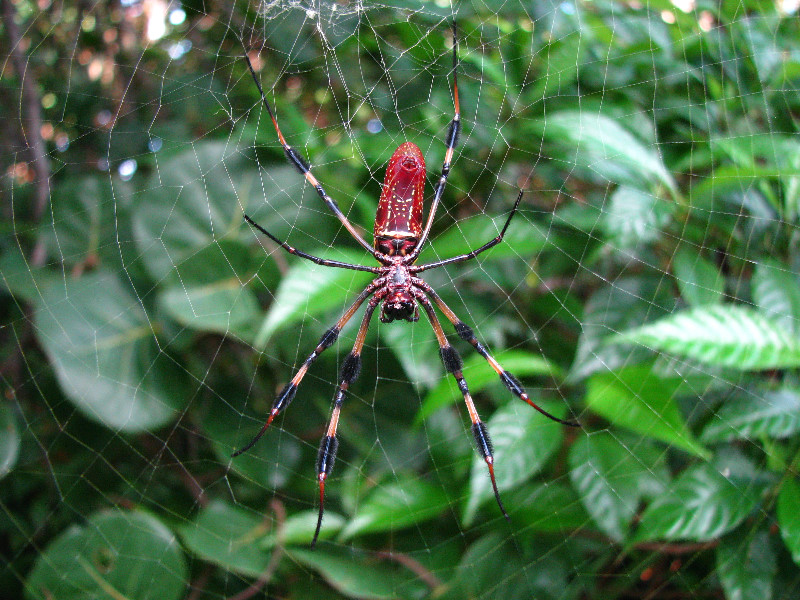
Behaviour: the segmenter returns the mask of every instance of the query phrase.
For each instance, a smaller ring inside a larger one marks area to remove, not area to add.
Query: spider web
[[[796,598],[800,584],[800,491],[796,460],[800,425],[800,291],[797,247],[800,206],[800,53],[796,3],[608,2],[402,3],[276,2],[223,5],[125,0],[111,7],[2,0],[4,45],[0,94],[11,132],[3,141],[4,224],[0,260],[4,302],[0,445],[2,596],[34,598],[724,598]],[[243,214],[300,250],[332,260],[374,264],[288,162],[241,54],[247,51],[288,143],[308,160],[317,179],[369,241],[386,164],[399,143],[415,142],[427,161],[426,208],[439,174],[453,108],[451,22],[458,21],[458,80],[463,128],[423,263],[468,252],[497,236],[520,189],[526,194],[502,244],[468,262],[425,272],[424,277],[543,408],[582,425],[575,430],[550,421],[511,395],[484,359],[442,323],[465,362],[464,375],[494,442],[498,487],[511,519],[506,523],[494,501],[485,464],[474,451],[461,393],[443,367],[429,322],[381,324],[376,314],[366,337],[361,376],[347,392],[339,425],[340,453],[328,484],[321,542],[309,550],[319,506],[315,461],[344,358],[353,346],[363,307],[306,374],[295,399],[251,451],[231,458],[260,428],[277,394],[370,279],[369,274],[319,266],[290,255],[246,225]]]

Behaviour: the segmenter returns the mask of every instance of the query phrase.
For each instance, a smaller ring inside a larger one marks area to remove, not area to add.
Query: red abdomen
[[[376,249],[385,254],[404,254],[410,251],[417,243],[422,232],[422,216],[425,175],[425,162],[421,150],[413,143],[408,142],[400,145],[392,156],[388,164],[384,183],[377,210],[374,233]]]

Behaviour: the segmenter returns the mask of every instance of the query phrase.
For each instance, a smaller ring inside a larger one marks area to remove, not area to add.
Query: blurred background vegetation
[[[3,17],[0,284],[2,289],[0,443],[0,597],[49,599],[302,598],[667,598],[788,599],[800,596],[800,383],[800,235],[800,30],[797,1],[703,0],[430,3],[176,2],[126,0],[107,3],[0,0]],[[583,425],[574,431],[549,421],[509,394],[484,361],[453,335],[465,359],[465,374],[495,442],[498,481],[511,522],[499,515],[456,386],[443,372],[428,323],[372,324],[364,354],[364,368],[342,411],[340,456],[329,484],[321,544],[308,550],[316,516],[314,464],[341,361],[353,342],[353,326],[313,365],[292,405],[250,453],[230,458],[261,426],[276,394],[367,280],[363,274],[303,264],[245,226],[243,212],[302,250],[333,259],[372,264],[285,159],[241,54],[248,51],[289,142],[309,159],[319,180],[368,238],[386,162],[399,143],[414,140],[426,154],[431,195],[453,109],[450,22],[454,14],[459,23],[459,83],[464,129],[425,261],[462,253],[496,236],[518,191],[527,194],[504,243],[472,262],[426,273],[428,280],[542,405]]]

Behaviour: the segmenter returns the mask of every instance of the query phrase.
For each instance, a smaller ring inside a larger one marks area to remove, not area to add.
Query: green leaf
[[[439,485],[430,484],[415,477],[406,477],[386,485],[377,486],[359,505],[357,513],[341,534],[340,539],[345,541],[362,534],[383,531],[396,531],[408,526],[428,520],[438,515],[450,505],[448,497]]]
[[[494,217],[484,214],[460,220],[452,227],[434,239],[422,253],[416,264],[422,264],[470,252],[497,237],[509,216],[505,213]],[[551,244],[559,246],[558,237],[541,225],[522,219],[518,214],[510,225],[501,243],[484,253],[479,260],[493,260],[502,258],[535,255]],[[508,204],[509,211],[513,204],[513,197]],[[525,197],[520,208],[524,209]]]
[[[697,306],[720,303],[723,299],[724,289],[724,280],[719,270],[709,261],[704,258],[695,250],[682,246],[673,254],[672,265],[674,274],[683,299],[690,305]]]
[[[728,137],[716,137],[713,141],[713,150],[724,152],[740,169],[757,168],[763,168],[770,169],[773,177],[782,176],[795,176],[800,175],[800,169],[792,164],[792,159],[800,150],[800,145],[793,136],[783,136],[775,132],[753,134],[752,132],[745,135],[735,135]]]
[[[265,414],[255,416],[243,415],[238,407],[226,402],[213,402],[205,414],[202,425],[204,431],[212,442],[215,453],[220,463],[226,464],[238,474],[256,485],[269,490],[278,490],[287,484],[293,476],[297,474],[302,455],[301,442],[294,436],[286,433],[277,424],[273,424],[255,446],[242,455],[232,458],[232,453],[251,440],[261,428],[266,418]],[[273,398],[265,399],[268,406],[272,405]],[[235,400],[229,397],[230,403]]]
[[[800,279],[791,267],[772,261],[767,260],[756,265],[752,279],[753,297],[757,306],[779,326],[792,332],[796,335],[800,334]]]
[[[669,223],[671,213],[674,206],[671,202],[666,202],[653,195],[636,188],[625,186],[619,186],[612,195],[610,202],[602,217],[602,227],[606,239],[614,248],[626,250],[635,248],[639,245],[656,241],[660,236],[662,228]]]
[[[718,137],[713,140],[713,150],[722,150],[736,165],[736,172],[744,176],[752,176],[755,184],[762,186],[767,178],[778,178],[783,188],[783,204],[779,205],[777,200],[772,201],[776,208],[782,209],[783,216],[788,223],[794,221],[798,215],[798,187],[800,183],[800,145],[795,136],[784,136],[774,132],[759,133],[749,132],[745,135],[738,135],[727,138]],[[767,56],[766,52],[758,52],[757,56],[762,57]],[[748,31],[747,36],[752,35]]]
[[[514,399],[495,412],[486,424],[493,443],[494,453],[494,468],[498,490],[501,492],[512,488],[531,477],[543,467],[560,446],[563,438],[563,425],[548,419],[521,401]],[[476,454],[472,465],[468,500],[464,510],[463,521],[465,526],[471,525],[480,506],[490,499],[494,502],[494,496],[486,463],[483,458]],[[562,417],[565,412],[564,405],[546,408],[555,416]]]
[[[146,513],[112,510],[93,514],[82,526],[73,525],[52,541],[40,555],[26,583],[27,598],[41,600],[85,600],[113,598],[124,598],[128,600],[170,600],[182,597],[187,583],[188,572],[183,554],[176,538],[158,519]]]
[[[562,375],[558,367],[540,356],[526,351],[518,350],[511,350],[498,353],[495,357],[502,367],[518,377],[539,375],[553,377]],[[451,377],[441,379],[436,387],[430,391],[423,401],[415,419],[415,423],[419,424],[430,415],[441,408],[462,400],[463,396]],[[473,395],[499,380],[498,375],[491,366],[482,356],[474,354],[464,361],[463,374],[469,385],[470,390]]]
[[[681,540],[704,541],[713,540],[730,531],[743,521],[755,507],[763,487],[748,480],[731,480],[722,475],[713,464],[704,464],[690,468],[672,483],[664,494],[655,499],[643,512],[633,542],[655,540]]]
[[[323,549],[319,548],[313,551],[291,549],[286,551],[290,557],[318,573],[336,590],[347,597],[368,600],[395,600],[399,597],[397,591],[398,585],[407,581],[407,577],[372,560],[367,561],[360,558],[357,553],[353,553],[346,549]]]
[[[250,269],[250,253],[244,246],[236,242],[224,240],[204,248],[175,267],[168,277],[159,294],[159,301],[165,312],[182,325],[203,331],[234,334],[240,337],[251,338],[260,312],[254,293],[245,287]]]
[[[777,501],[777,518],[783,540],[786,547],[790,552],[795,563],[800,565],[800,483],[795,479],[787,477],[782,484]]]
[[[179,532],[185,547],[195,555],[228,571],[250,577],[262,576],[271,560],[271,550],[278,542],[279,535],[283,545],[310,545],[316,526],[317,510],[304,511],[288,516],[282,524],[279,534],[274,514],[267,508],[265,514],[215,499],[200,511],[191,523],[181,526]],[[343,517],[330,511],[326,511],[320,533],[320,541],[332,537],[344,524]]]
[[[433,331],[427,322],[420,321],[416,323],[399,322],[380,329],[380,341],[391,348],[398,362],[402,365],[404,373],[417,389],[429,389],[442,380],[443,369],[439,353],[439,348]]]
[[[616,541],[621,541],[626,537],[629,526],[643,496],[654,496],[662,492],[668,479],[665,453],[652,445],[641,441],[629,447],[608,433],[599,433],[578,439],[571,449],[569,454],[570,478],[585,508],[592,517],[599,529]]]
[[[552,600],[565,597],[569,575],[564,563],[551,548],[545,540],[538,536],[532,544],[541,555],[531,556],[530,551],[524,554],[518,546],[514,546],[507,533],[492,532],[472,543],[461,558],[455,583],[455,593],[447,598],[471,599],[524,600]]]
[[[703,458],[709,458],[710,454],[694,437],[685,424],[675,400],[677,392],[681,389],[683,381],[680,377],[660,378],[647,364],[623,369],[613,372],[595,374],[588,381],[586,399],[587,405],[590,409],[616,424],[627,428],[635,432],[666,443]]]
[[[596,372],[603,372],[651,360],[651,354],[644,348],[629,348],[607,343],[616,333],[654,320],[670,313],[666,310],[674,305],[674,299],[663,282],[663,277],[641,276],[618,279],[595,292],[586,304],[581,322],[582,328],[574,360],[568,379],[577,382]]]
[[[724,538],[716,550],[717,573],[728,600],[771,600],[773,593],[773,580],[777,571],[776,559],[768,531],[757,530],[752,534],[748,533],[743,535],[734,533]]]
[[[22,253],[20,247],[15,245],[7,248],[0,258],[0,286],[13,296],[28,302],[34,303],[39,299],[43,289],[56,282],[60,281],[63,277],[60,273],[48,268],[33,265]]]
[[[303,196],[303,178],[289,165],[273,166],[260,172],[254,157],[248,157],[238,148],[224,141],[205,141],[192,144],[189,150],[170,156],[161,156],[158,168],[136,201],[137,206],[147,206],[146,210],[132,210],[133,232],[145,266],[154,280],[160,281],[174,269],[201,250],[225,238],[239,238],[248,242],[253,240],[253,233],[245,224],[242,214],[257,196],[269,199],[269,210],[257,216],[259,223],[277,236],[282,234],[288,223],[305,225],[307,216],[298,214],[297,200]]]
[[[294,265],[282,279],[268,312],[255,337],[254,344],[256,348],[263,349],[272,335],[308,317],[317,316],[335,307],[341,307],[342,313],[374,276],[370,273],[337,268],[324,267],[307,261],[302,261]],[[335,259],[356,264],[364,260],[364,252],[342,250],[336,253]],[[328,252],[323,251],[318,253],[310,252],[325,257]]]
[[[174,420],[186,399],[183,373],[161,348],[155,336],[152,323],[142,309],[140,301],[111,274],[100,271],[48,287],[42,294],[35,315],[37,336],[54,368],[62,389],[77,408],[90,418],[113,429],[134,432],[154,429]]]
[[[615,343],[625,342],[642,345],[651,349],[694,360],[710,365],[728,367],[744,371],[800,367],[800,339],[770,317],[748,307],[728,305],[716,305],[700,307],[673,314],[658,321],[620,334],[614,339]]]
[[[40,226],[41,238],[48,248],[48,255],[65,264],[72,266],[88,261],[102,264],[106,269],[121,268],[120,253],[124,250],[111,241],[117,239],[120,215],[114,213],[120,204],[120,181],[113,181],[116,190],[112,188],[112,181],[107,177],[81,176],[69,178],[52,187],[50,203],[53,216]]]
[[[133,231],[145,265],[152,278],[159,282],[178,265],[183,263],[198,251],[216,243],[219,239],[247,234],[245,239],[252,240],[252,233],[246,229],[242,216],[250,198],[258,197],[282,199],[294,191],[300,192],[302,178],[289,166],[272,167],[260,177],[254,158],[248,158],[239,147],[222,140],[193,143],[189,150],[170,156],[162,157],[157,170],[136,202],[147,209],[133,210]]]
[[[571,35],[567,34],[559,36],[545,46],[540,52],[543,59],[541,64],[546,65],[546,70],[525,92],[527,97],[533,102],[539,102],[541,98],[549,97],[561,90],[571,89],[569,87],[577,77],[579,67],[582,63],[587,49],[585,44],[580,43],[579,37],[582,32],[576,31]]]
[[[745,396],[737,396],[727,399],[704,429],[700,439],[706,442],[719,442],[735,439],[786,438],[800,431],[800,390],[785,388],[780,390],[763,393],[753,392]]]
[[[547,114],[534,128],[550,142],[564,148],[565,158],[573,165],[594,173],[607,180],[636,187],[647,186],[658,182],[673,192],[677,189],[674,179],[663,163],[657,151],[648,147],[613,119],[602,114],[583,111],[564,110]]]
[[[534,531],[563,533],[586,527],[590,519],[583,507],[578,496],[572,488],[567,484],[550,481],[536,486],[531,491],[530,486],[525,486],[505,494],[503,499],[507,507],[511,508],[511,517],[514,523],[520,523]]]
[[[4,403],[0,405],[0,479],[9,473],[13,468],[15,464],[19,453],[20,437],[14,413],[11,405]]]
[[[312,542],[316,529],[318,510],[308,510],[293,514],[286,519],[280,534],[282,543],[286,545],[292,545],[307,546]],[[326,509],[319,534],[319,541],[331,538],[344,527],[346,519],[338,514]],[[278,532],[271,532],[261,543],[261,548],[270,548],[278,543]]]
[[[272,555],[258,543],[274,528],[274,516],[270,514],[265,515],[215,499],[200,511],[192,522],[180,527],[179,532],[185,547],[196,556],[221,567],[228,571],[246,576],[257,577],[264,573]]]

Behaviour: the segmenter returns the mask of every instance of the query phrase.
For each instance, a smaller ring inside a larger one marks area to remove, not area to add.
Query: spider
[[[289,253],[320,265],[375,273],[376,277],[360,294],[335,324],[323,334],[318,344],[277,397],[262,428],[247,445],[232,454],[233,458],[249,450],[262,436],[273,421],[292,401],[303,378],[316,358],[335,342],[341,331],[363,303],[368,302],[352,350],[344,359],[327,430],[319,446],[316,471],[319,488],[319,513],[311,547],[315,546],[319,535],[324,511],[325,483],[332,471],[338,446],[337,431],[341,407],[347,390],[358,377],[361,366],[361,354],[369,324],[376,308],[381,304],[380,319],[385,324],[399,319],[415,323],[419,318],[419,305],[423,309],[436,336],[445,369],[454,377],[461,392],[472,423],[471,428],[478,452],[486,463],[496,501],[505,519],[509,519],[500,497],[495,478],[492,442],[484,422],[480,419],[462,372],[462,361],[457,351],[449,342],[433,308],[434,303],[454,327],[459,337],[472,345],[489,363],[509,390],[542,414],[564,425],[579,426],[576,422],[563,420],[551,414],[532,401],[516,377],[504,369],[474,335],[473,330],[456,315],[431,286],[418,276],[423,271],[470,260],[501,242],[523,197],[522,189],[499,235],[471,252],[421,265],[414,265],[427,239],[450,172],[453,153],[458,140],[461,125],[457,77],[457,28],[453,21],[453,83],[454,115],[445,138],[446,152],[428,216],[423,229],[423,199],[426,170],[423,154],[417,145],[408,141],[397,148],[388,164],[375,219],[373,248],[357,231],[312,173],[310,164],[286,142],[249,57],[244,57],[288,160],[305,178],[354,239],[381,264],[377,267],[358,265],[320,258],[301,251],[278,239],[245,214],[244,220]]]

